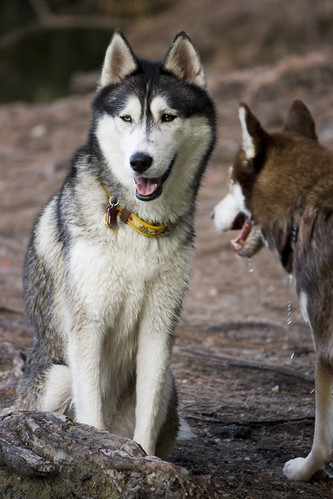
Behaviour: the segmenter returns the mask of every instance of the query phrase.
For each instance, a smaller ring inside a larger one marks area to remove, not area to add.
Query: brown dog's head
[[[263,212],[263,219],[269,209],[266,200],[273,196],[274,186],[276,179],[276,166],[280,159],[286,164],[286,156],[294,138],[301,137],[317,142],[317,138],[314,122],[306,106],[299,100],[295,100],[291,106],[282,134],[268,134],[245,103],[240,104],[239,115],[242,132],[241,147],[230,170],[230,187],[229,192],[221,202],[215,206],[212,214],[216,228],[220,231],[240,230],[238,236],[231,241],[232,250],[240,256],[245,257],[250,257],[259,251],[264,245],[266,234],[259,214]],[[286,209],[282,199],[275,199],[274,211],[277,205],[282,202],[283,217],[287,220]],[[265,164],[269,163],[266,172],[275,172],[264,176],[261,172]],[[272,247],[276,244],[271,244],[268,237],[268,244]],[[272,221],[277,213],[269,217]],[[280,152],[282,159],[278,158]]]

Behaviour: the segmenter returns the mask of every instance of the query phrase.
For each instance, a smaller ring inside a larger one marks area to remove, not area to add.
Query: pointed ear
[[[264,146],[264,144],[268,137],[268,134],[266,133],[257,119],[252,113],[249,108],[247,104],[241,102],[239,109],[239,117],[241,125],[242,131],[242,143],[241,147],[245,154],[248,159],[253,159],[259,155]]]
[[[163,64],[164,68],[174,74],[180,79],[205,89],[206,87],[206,80],[203,68],[201,64],[200,58],[190,39],[185,32],[181,32],[176,35],[165,57]]]
[[[102,87],[119,82],[128,75],[137,69],[138,65],[137,59],[125,37],[120,30],[116,30],[107,49],[100,79],[100,86]]]
[[[318,138],[316,133],[315,124],[310,112],[305,104],[300,100],[295,100],[292,104],[287,117],[284,128],[284,131],[288,131],[296,133],[302,136],[313,140],[318,142]]]

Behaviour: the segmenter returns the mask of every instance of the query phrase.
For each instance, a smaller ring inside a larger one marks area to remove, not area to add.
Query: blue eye
[[[122,119],[124,122],[128,123],[132,123],[132,119],[130,115],[122,115],[124,116],[119,116],[121,120]]]

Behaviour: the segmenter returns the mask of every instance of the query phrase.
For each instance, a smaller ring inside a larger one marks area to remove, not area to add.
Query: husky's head
[[[295,142],[299,136],[317,142],[317,138],[314,121],[303,101],[295,100],[291,106],[282,134],[268,134],[264,129],[245,103],[240,104],[239,115],[242,132],[241,147],[230,170],[230,185],[229,192],[213,210],[212,214],[216,228],[221,231],[240,230],[238,236],[231,241],[232,250],[240,256],[250,257],[259,251],[264,245],[266,238],[270,248],[284,246],[285,240],[277,243],[277,236],[273,242],[267,237],[273,226],[278,227],[278,231],[281,235],[287,231],[282,227],[282,222],[286,225],[290,223],[290,215],[286,206],[286,202],[280,198],[275,184],[279,182],[282,192],[284,181],[281,174],[281,164],[294,163],[291,155],[295,154]],[[286,183],[291,179],[285,178]]]
[[[194,197],[199,185],[201,175],[215,141],[215,117],[213,105],[207,94],[205,76],[199,57],[188,36],[182,32],[176,36],[167,53],[163,62],[151,62],[137,58],[122,33],[116,31],[107,50],[100,80],[100,88],[94,104],[94,115],[91,135],[100,151],[103,159],[103,170],[100,175],[110,191],[116,190],[115,195],[132,208],[151,217],[151,211],[156,212],[156,216],[160,221],[165,212],[167,203],[170,214],[175,209],[179,215]]]
[[[240,231],[237,237],[231,241],[231,249],[240,256],[246,257],[250,257],[260,250],[264,244],[260,227],[253,222],[247,198],[249,194],[249,190],[253,184],[255,172],[249,167],[256,155],[256,147],[253,133],[256,123],[252,120],[253,116],[246,104],[241,104],[239,111],[239,116],[242,129],[242,144],[240,150],[235,159],[234,165],[230,167],[229,192],[215,207],[212,212],[215,226],[219,231],[238,230]]]

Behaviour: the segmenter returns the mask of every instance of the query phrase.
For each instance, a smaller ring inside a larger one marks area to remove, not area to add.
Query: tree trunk
[[[39,412],[14,412],[0,418],[0,497],[18,499],[75,498],[152,498],[156,497],[171,498],[193,497],[204,498],[218,497],[215,487],[208,477],[194,477],[185,469],[151,456],[146,456],[141,447],[133,441],[90,426],[72,422],[66,417],[58,414]],[[8,344],[0,344],[1,359],[7,367],[1,366],[6,373],[6,381],[0,384],[1,404],[3,407],[6,398],[10,398],[23,366],[22,358],[14,348],[10,348]]]

